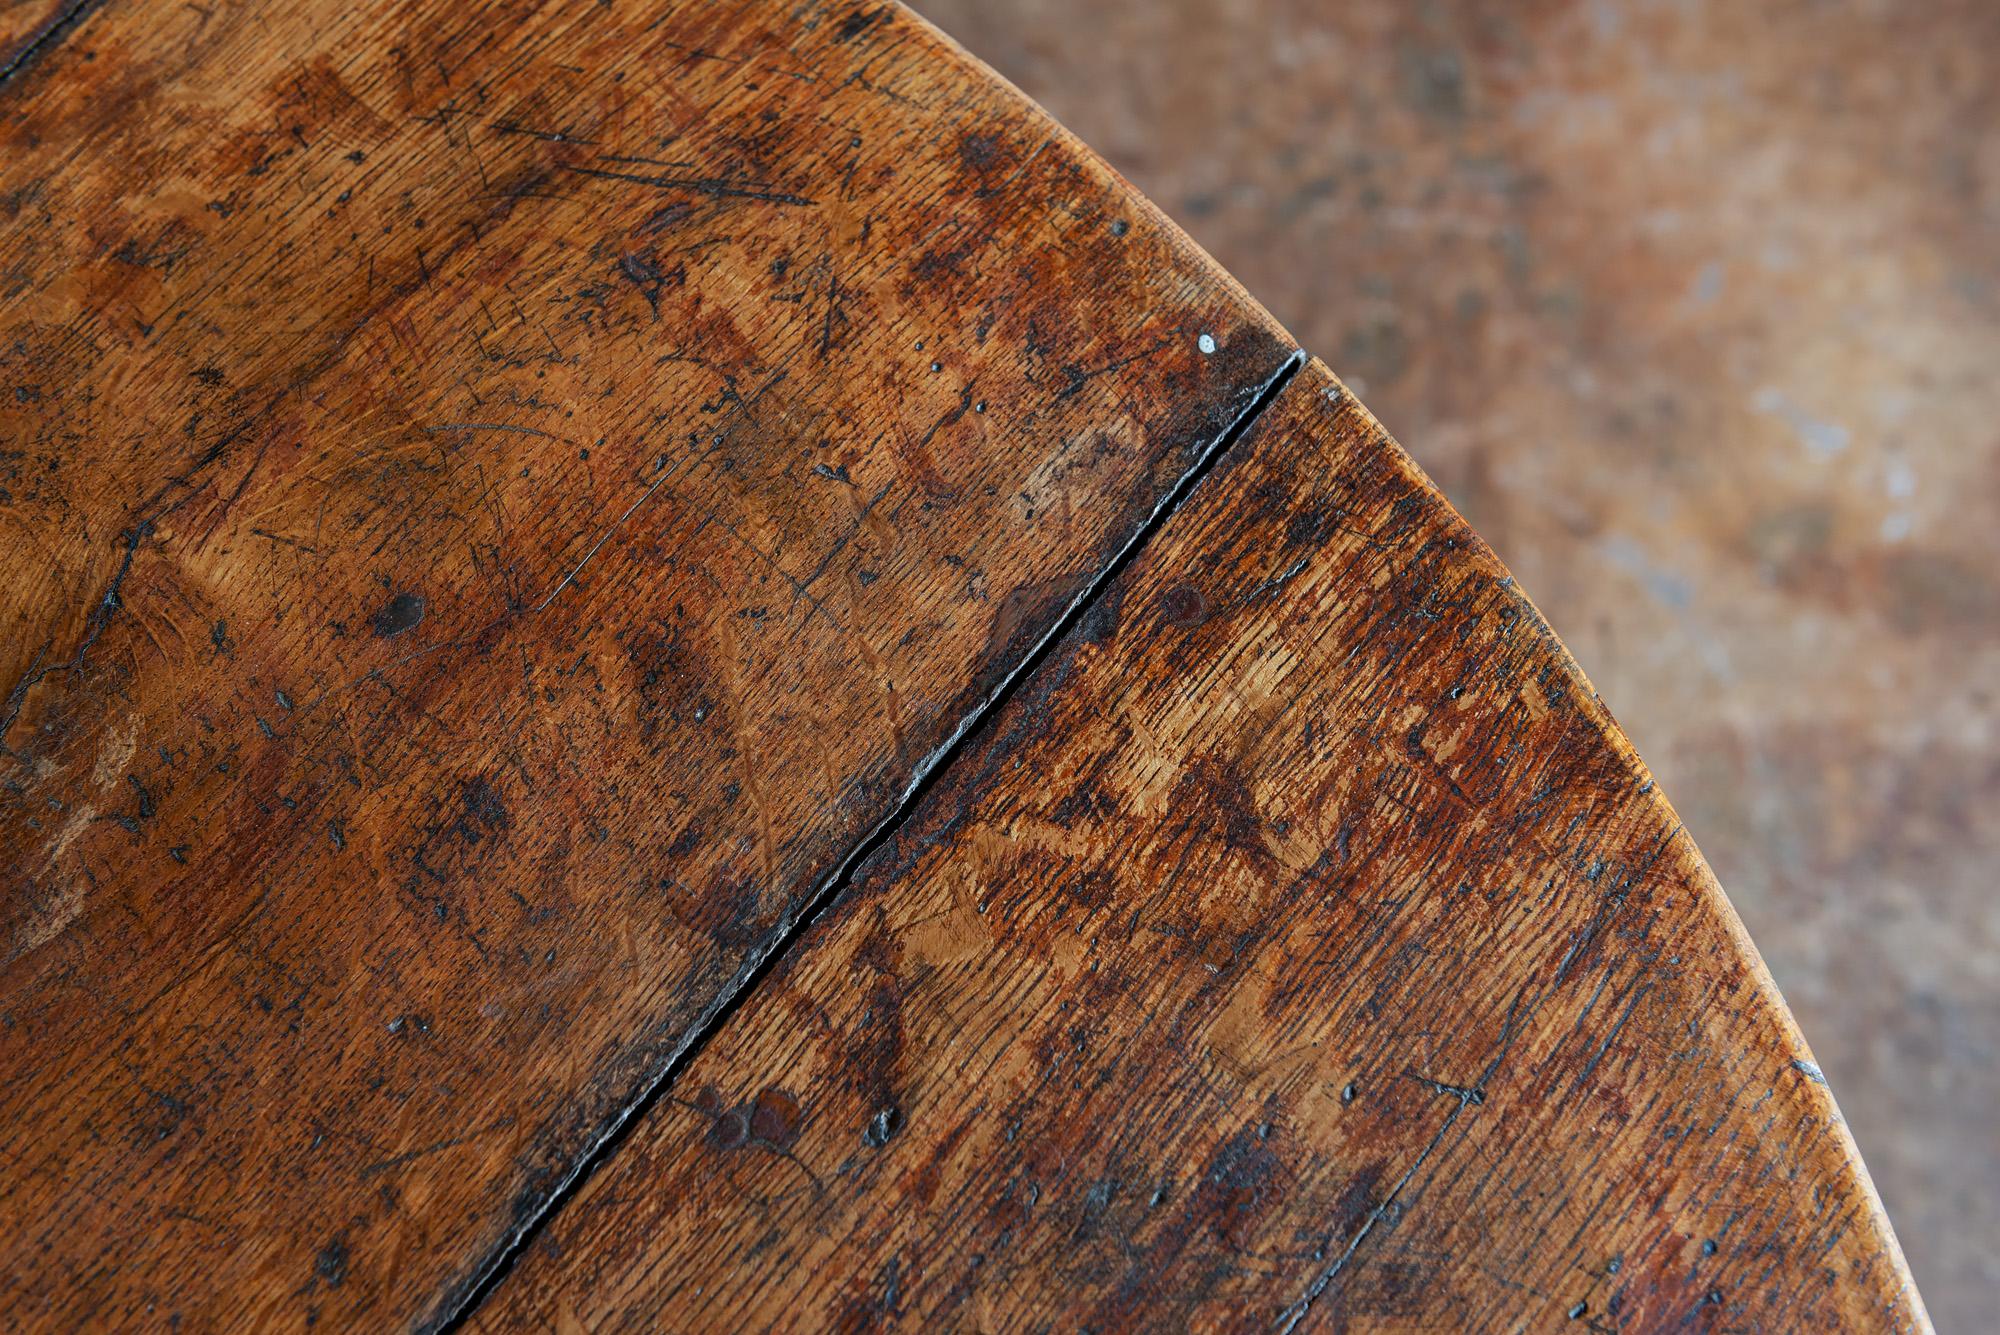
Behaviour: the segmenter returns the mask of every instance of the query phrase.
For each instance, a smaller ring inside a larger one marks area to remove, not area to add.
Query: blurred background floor
[[[2000,698],[2000,73],[2000,4],[1599,0],[1563,4],[1460,0],[915,0],[919,8],[1054,112],[1181,223],[1357,390],[1498,550],[1563,635],[1656,772],[1747,922],[1833,1083],[1941,1329],[1986,1329],[2000,1281]]]

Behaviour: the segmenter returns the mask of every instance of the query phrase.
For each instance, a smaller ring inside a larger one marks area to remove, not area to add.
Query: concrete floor
[[[1648,0],[1507,4],[1492,0],[915,0],[918,7],[1053,111],[1176,218],[1354,387],[1502,554],[1590,672],[1729,888],[1839,1095],[1941,1329],[1985,1329],[2000,1284],[2000,780],[2000,172],[2000,4]]]

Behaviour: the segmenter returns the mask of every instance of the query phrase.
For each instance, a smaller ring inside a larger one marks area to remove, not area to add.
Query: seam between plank
[[[23,70],[46,50],[60,44],[90,11],[99,7],[104,0],[72,0],[67,7],[27,41],[4,65],[0,65],[0,91],[4,89],[17,73]]]
[[[446,1335],[459,1331],[512,1270],[523,1252],[609,1158],[753,991],[850,884],[856,869],[894,834],[972,740],[1039,668],[1055,645],[1066,637],[1186,500],[1196,486],[1264,413],[1306,361],[1306,353],[1295,348],[1243,409],[1168,490],[1128,540],[1085,586],[1036,644],[960,722],[951,735],[918,764],[896,804],[850,851],[766,942],[746,958],[733,977],[686,1030],[681,1042],[629,1103],[615,1115],[531,1216],[517,1224],[473,1276],[447,1293],[438,1314],[420,1324],[419,1329]]]

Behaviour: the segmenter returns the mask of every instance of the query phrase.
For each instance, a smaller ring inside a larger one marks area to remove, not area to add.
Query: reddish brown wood
[[[1079,625],[536,1245],[480,1315],[484,1328],[1288,1329],[1328,1328],[1911,1329],[1927,1324],[1896,1244],[1819,1072],[1714,879],[1579,670],[1499,564],[1367,413],[1317,363],[1298,377]]]
[[[403,1325],[461,1311],[480,1273],[548,1219],[474,1320],[486,1325],[1161,1327],[1274,1324],[1922,1327],[1922,1306],[1818,1070],[1713,879],[1574,665],[1482,544],[1322,367],[1300,374],[954,764],[820,923],[717,1022],[808,903],[1288,362],[1283,332],[1108,170],[964,55],[895,5],[357,6],[294,3],[250,9],[88,9],[0,77],[0,544],[8,573],[0,606],[0,1258],[11,1325]],[[657,1102],[635,1105],[705,1033],[715,1036]],[[601,1162],[591,1152],[634,1106],[650,1109]],[[596,1171],[550,1216],[566,1173]]]
[[[0,84],[0,742],[0,1263],[10,1324],[397,1325],[445,1315],[869,830],[1291,355],[1283,333],[1155,212],[1045,117],[899,8],[820,4],[289,3],[247,6],[103,5]]]

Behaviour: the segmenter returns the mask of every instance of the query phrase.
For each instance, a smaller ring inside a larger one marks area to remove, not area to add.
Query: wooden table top
[[[0,1045],[0,1257],[7,1327],[1233,1328],[1238,1327],[1924,1328],[1923,1307],[1829,1090],[1714,878],[1575,664],[1498,562],[1352,395],[1158,212],[1044,113],[895,3],[393,4],[171,7],[67,2],[12,10],[0,35]]]

